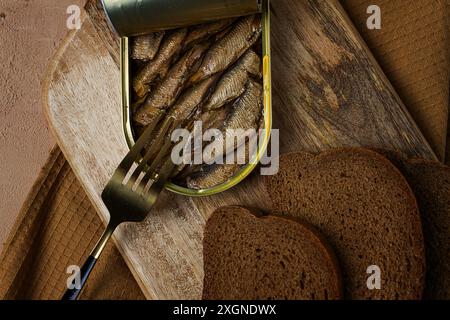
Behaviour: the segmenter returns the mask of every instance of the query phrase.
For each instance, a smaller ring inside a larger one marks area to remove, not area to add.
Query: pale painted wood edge
[[[44,76],[41,94],[42,107],[48,126],[56,140],[58,145],[70,165],[64,145],[60,136],[57,130],[53,127],[48,95],[54,73],[60,64],[60,61],[71,42],[75,38],[79,32],[83,32],[83,27],[79,30],[70,30],[61,43],[51,58]],[[146,285],[139,275],[130,259],[129,259],[125,249],[122,246],[121,242],[117,240],[115,235],[113,235],[112,239],[116,247],[124,259],[133,276],[147,299],[156,299],[149,291]],[[86,185],[80,177],[77,167],[71,165],[71,168],[81,185],[104,225],[105,227],[108,221],[102,211],[98,206],[92,195],[93,193],[86,189]],[[82,15],[82,26],[89,18],[83,10]]]

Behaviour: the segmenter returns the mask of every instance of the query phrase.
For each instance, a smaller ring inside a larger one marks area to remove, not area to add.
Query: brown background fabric
[[[449,116],[447,134],[446,159],[446,164],[450,166],[450,97],[449,99]],[[447,0],[447,12],[446,17],[447,17],[446,21],[447,25],[447,38],[450,38],[450,0]],[[450,39],[447,39],[448,47],[450,47]],[[448,48],[449,52],[449,57],[450,55],[450,48]],[[449,93],[450,91],[450,83],[449,85]],[[450,56],[449,59],[450,61]]]
[[[66,270],[68,265],[74,263],[82,264],[100,235],[104,227],[60,150],[56,148],[51,154],[48,161],[25,202],[0,258],[0,299],[59,299],[64,291],[67,277]],[[449,8],[449,1],[439,0],[420,1],[402,0],[365,1],[357,0],[342,0],[343,4],[372,51],[435,150],[443,159],[447,133],[449,82],[448,35],[449,26],[445,24],[445,5]],[[98,263],[81,296],[82,299],[143,299],[144,297],[117,249],[110,242]],[[371,31],[366,28],[367,8],[371,4],[378,4],[382,10],[382,31]]]
[[[38,179],[30,192],[0,259],[0,299],[60,299],[65,289],[67,276],[66,271],[70,264],[82,264],[104,229],[103,225],[59,148],[54,148]],[[144,297],[127,266],[112,242],[110,241],[94,270],[82,294],[81,299],[143,299]]]
[[[446,147],[449,98],[449,77],[450,73],[449,54],[449,35],[447,23],[447,10],[448,0],[341,0],[341,2],[370,48],[375,57],[387,75],[418,125],[439,158],[444,161]],[[369,5],[378,5],[381,10],[382,21],[380,30],[369,30],[366,25],[368,15],[366,11]]]

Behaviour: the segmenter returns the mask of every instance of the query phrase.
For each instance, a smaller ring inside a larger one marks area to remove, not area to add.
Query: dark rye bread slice
[[[265,178],[265,185],[272,202],[273,210],[281,214],[286,213],[291,216],[301,218],[319,228],[336,250],[343,274],[345,297],[349,299],[420,299],[423,291],[425,270],[425,261],[424,244],[419,213],[415,198],[405,179],[396,167],[384,157],[372,151],[361,149],[336,149],[315,156],[307,153],[286,154],[281,156],[279,174]],[[368,266],[377,265],[381,270],[381,289],[369,290],[367,284],[368,276]]]
[[[341,299],[342,293],[341,277],[336,257],[324,238],[312,228],[293,219],[271,216],[257,217],[255,212],[241,207],[224,207],[215,211],[207,222],[204,239],[204,279],[203,298],[207,300],[264,300],[275,299],[308,300]]]
[[[427,268],[424,296],[425,299],[436,300],[450,300],[450,167],[444,165],[439,162],[420,159],[409,159],[395,152],[385,151],[380,151],[399,168],[408,181],[416,196],[420,210],[425,241],[425,245]]]

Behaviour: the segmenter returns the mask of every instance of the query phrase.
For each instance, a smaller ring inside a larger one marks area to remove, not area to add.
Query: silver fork
[[[162,116],[158,116],[147,128],[120,164],[109,181],[102,193],[102,198],[110,214],[110,220],[103,234],[79,272],[79,286],[67,290],[61,300],[76,300],[107,243],[115,230],[122,222],[140,222],[144,220],[150,211],[173,171],[175,166],[168,154],[172,145],[169,131],[174,125],[174,118],[170,117],[165,119],[150,147],[142,158],[143,151],[156,129]]]

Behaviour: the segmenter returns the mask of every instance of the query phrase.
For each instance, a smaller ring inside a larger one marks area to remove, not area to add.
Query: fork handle
[[[62,298],[62,300],[77,300],[78,297],[96,263],[97,259],[91,255],[90,255],[80,270],[80,285],[79,287],[75,287],[71,289],[68,288]]]
[[[76,300],[81,292],[85,284],[97,261],[108,241],[111,237],[118,224],[110,222],[107,227],[100,239],[86,261],[81,268],[79,273],[80,285],[73,288],[68,288],[64,295],[63,294],[62,300]]]

